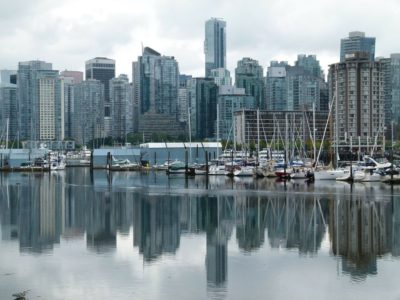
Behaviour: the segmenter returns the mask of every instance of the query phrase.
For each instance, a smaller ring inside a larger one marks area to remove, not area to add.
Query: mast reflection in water
[[[70,169],[63,173],[45,174],[1,174],[0,201],[1,235],[0,253],[1,261],[11,260],[7,266],[19,264],[18,255],[28,255],[30,265],[36,260],[50,259],[63,260],[67,256],[63,249],[74,249],[77,259],[84,257],[101,257],[107,261],[102,272],[113,272],[120,267],[127,278],[118,278],[128,291],[137,291],[142,284],[150,289],[140,292],[139,298],[153,298],[157,296],[149,287],[168,269],[168,276],[179,278],[174,284],[160,284],[159,288],[165,298],[184,299],[184,290],[189,288],[194,298],[217,297],[239,299],[238,283],[249,281],[253,284],[243,284],[244,293],[259,298],[250,287],[263,286],[263,275],[283,272],[289,263],[274,265],[281,256],[293,260],[295,256],[301,264],[303,258],[311,259],[329,274],[337,274],[337,278],[349,276],[356,284],[365,284],[368,277],[379,277],[379,260],[398,265],[397,257],[400,253],[400,199],[397,192],[382,185],[353,185],[335,184],[322,187],[288,183],[285,187],[270,180],[235,181],[225,178],[207,180],[201,179],[168,178],[163,174],[124,173],[111,175],[105,172],[91,172],[87,169]],[[32,280],[30,288],[38,295],[63,299],[51,293],[52,289],[75,289],[65,284]],[[151,274],[137,278],[137,269],[130,271],[116,259],[127,250],[125,241],[129,241],[128,256],[141,258],[143,275],[147,268]],[[17,274],[0,283],[0,297],[9,297],[10,288],[22,289],[21,275]],[[106,300],[109,294],[97,294],[89,288],[74,295],[74,299],[98,298]],[[251,257],[259,266],[269,262],[270,268],[250,270],[246,263]],[[201,260],[203,267],[190,269],[191,261],[184,261],[189,257],[194,261]],[[110,292],[119,285],[107,276]],[[66,279],[77,274],[73,273],[58,275]],[[18,254],[8,244],[18,244]],[[241,277],[242,270],[246,274],[253,274],[251,278]],[[0,267],[1,272],[19,272]],[[34,269],[36,274],[41,275],[42,269]],[[89,280],[85,283],[90,286],[94,282]],[[297,298],[307,298],[305,293]],[[123,294],[123,286],[117,289]],[[339,261],[341,266],[333,267]],[[203,288],[198,287],[203,280]],[[189,278],[195,278],[191,284]]]

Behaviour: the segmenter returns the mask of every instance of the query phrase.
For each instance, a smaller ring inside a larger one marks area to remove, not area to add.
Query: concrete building
[[[232,79],[228,70],[224,68],[217,68],[219,69],[215,69],[211,70],[211,74],[210,77],[214,78],[215,83],[219,86],[231,86],[232,84]]]
[[[73,131],[73,137],[78,144],[82,145],[86,145],[93,140],[105,137],[104,130],[104,85],[98,80],[89,79],[74,86],[74,104]]]
[[[17,95],[19,110],[19,122],[18,126],[21,140],[64,140],[64,86],[59,76],[58,71],[52,70],[52,64],[41,61],[29,61],[27,62],[20,62],[17,75],[18,89]]]
[[[254,97],[256,103],[256,107],[261,109],[265,109],[266,105],[265,100],[265,93],[263,73],[263,68],[259,65],[258,61],[254,60],[250,58],[244,58],[238,62],[235,71],[235,86],[239,88],[244,88],[247,95],[250,95]]]
[[[178,101],[177,105],[178,109],[178,121],[181,123],[187,123],[188,121],[189,102],[188,101],[188,87],[187,89],[188,81],[193,78],[192,77],[191,75],[180,74],[179,77]]]
[[[371,37],[365,37],[365,32],[355,31],[354,32],[350,32],[348,38],[341,39],[340,48],[340,61],[341,63],[345,62],[346,58],[346,54],[351,54],[357,52],[364,52],[368,53],[369,60],[373,61],[375,57],[375,38]]]
[[[220,86],[218,96],[218,109],[219,115],[218,119],[219,125],[219,136],[218,138],[227,140],[233,138],[233,126],[234,112],[241,109],[254,109],[256,106],[254,97],[250,95],[246,95],[244,88],[238,88],[230,86]]]
[[[63,79],[64,87],[64,128],[66,138],[71,139],[73,135],[73,130],[72,125],[73,127],[74,107],[74,88],[75,84],[81,83],[83,79],[83,72],[77,71],[62,71],[59,76]]]
[[[396,53],[398,54],[392,54],[390,58],[391,58],[391,112],[392,119],[396,124],[400,124],[400,54]]]
[[[385,82],[384,80],[386,67],[384,63],[371,61],[369,55],[365,52],[357,52],[347,56],[345,62],[330,65],[329,72],[329,92],[330,102],[336,95],[336,100],[333,106],[334,132],[337,133],[339,145],[349,145],[349,139],[351,136],[354,142],[360,137],[362,145],[373,144],[376,139],[378,145],[382,143],[382,138],[385,128],[385,113],[384,109],[385,101]]]
[[[105,128],[104,128],[106,136],[111,136],[112,126],[111,112],[110,95],[110,80],[115,77],[115,60],[103,57],[96,57],[85,62],[85,80],[92,79],[99,80],[104,86],[104,124]]]
[[[211,77],[211,70],[219,68],[226,68],[226,23],[223,19],[211,18],[205,22],[205,39],[204,43],[205,63],[205,77]]]
[[[132,87],[129,82],[127,75],[122,74],[118,77],[110,80],[110,95],[111,113],[111,117],[113,121],[112,126],[112,137],[115,138],[124,140],[129,132],[133,132],[133,116]]]
[[[311,137],[313,122],[313,116],[311,111],[271,111],[261,110],[259,113],[259,124],[257,127],[257,110],[247,110],[236,111],[234,115],[235,121],[234,127],[236,139],[238,144],[249,143],[257,143],[258,135],[257,128],[260,128],[260,141],[264,141],[268,143],[281,144],[285,141],[286,129],[288,133],[288,139],[296,142],[297,149],[301,149]],[[323,133],[325,128],[328,117],[328,112],[316,112],[315,118],[316,120],[315,126],[316,130],[316,140],[322,140]],[[329,136],[330,129],[328,125],[326,136]]]
[[[84,72],[78,71],[65,70],[60,72],[60,76],[64,77],[68,77],[73,78],[74,83],[81,83],[83,80],[83,73]]]

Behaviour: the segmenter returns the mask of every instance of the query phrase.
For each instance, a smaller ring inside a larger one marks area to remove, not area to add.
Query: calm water
[[[13,293],[29,289],[29,299],[262,299],[400,299],[400,187],[392,187],[381,184],[353,184],[325,182],[307,185],[303,182],[283,184],[270,179],[257,180],[247,179],[210,178],[198,177],[186,180],[182,177],[167,177],[162,173],[114,173],[111,177],[105,172],[77,168],[54,174],[0,174],[0,299],[11,299]]]

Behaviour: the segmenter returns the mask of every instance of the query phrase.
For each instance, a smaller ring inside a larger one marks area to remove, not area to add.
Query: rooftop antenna
[[[144,50],[143,41],[142,43],[141,41],[142,54],[143,56]]]

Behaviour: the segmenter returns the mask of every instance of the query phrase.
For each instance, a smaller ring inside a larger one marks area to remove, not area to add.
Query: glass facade
[[[245,89],[246,94],[254,97],[256,106],[258,108],[264,109],[266,105],[265,100],[265,93],[263,73],[263,68],[259,65],[257,61],[250,58],[244,58],[238,62],[235,71],[235,83],[236,87]]]
[[[368,53],[369,60],[373,61],[375,57],[375,38],[369,37],[365,37],[365,32],[350,32],[348,38],[341,39],[340,50],[340,62],[345,62],[346,56],[348,54],[353,54],[356,52],[364,52]]]
[[[205,39],[204,43],[205,63],[205,76],[210,78],[211,74],[211,70],[219,68],[226,68],[226,22],[221,19],[212,18],[207,20],[205,24]]]
[[[105,136],[104,131],[104,85],[98,80],[90,79],[74,86],[74,109],[75,107],[73,118],[73,137],[78,144],[82,145],[86,145],[95,138],[102,138]]]
[[[133,131],[133,110],[132,91],[132,87],[129,82],[127,75],[122,74],[115,78],[110,81],[110,91],[111,113],[111,117],[113,121],[112,126],[112,137],[115,138],[125,139],[127,134]]]

